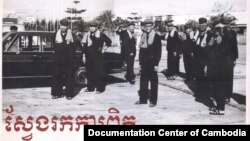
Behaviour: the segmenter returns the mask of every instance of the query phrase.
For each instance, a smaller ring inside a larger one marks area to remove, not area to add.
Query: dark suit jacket
[[[179,37],[178,32],[175,32],[173,37],[170,36],[170,34],[167,40],[167,51],[171,52],[175,52],[180,53],[181,52],[181,48],[180,43],[181,43]]]
[[[237,37],[237,33],[234,31],[227,28],[224,28],[223,31],[224,36],[223,37],[224,45],[223,45],[225,49],[225,55],[229,57],[232,61],[235,61],[238,57],[238,50]]]
[[[93,45],[89,47],[87,47],[87,44],[84,44],[83,48],[83,52],[86,53],[101,53],[102,49],[104,45],[105,42],[106,46],[111,46],[112,42],[111,40],[106,34],[102,33],[100,35],[100,38],[96,38],[95,36],[93,37],[92,42]]]
[[[158,66],[161,58],[162,48],[162,46],[161,41],[162,37],[156,33],[155,34],[154,40],[152,44],[153,45],[149,45],[147,48],[140,48],[139,57],[139,59],[140,65],[145,66],[149,65]]]
[[[132,52],[134,57],[135,57],[136,53],[136,42],[135,38],[130,38],[128,32],[126,31],[124,32],[123,33],[123,38],[122,45],[124,48],[125,56],[127,56],[131,54]]]

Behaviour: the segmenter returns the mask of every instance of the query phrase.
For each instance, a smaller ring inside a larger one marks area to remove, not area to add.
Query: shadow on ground
[[[241,94],[235,93],[232,95],[232,98],[239,104],[247,105],[246,104],[246,96],[245,96]]]

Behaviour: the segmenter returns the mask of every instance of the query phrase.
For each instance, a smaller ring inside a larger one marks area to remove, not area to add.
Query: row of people
[[[143,21],[144,30],[140,40],[140,45],[139,60],[141,71],[139,97],[140,97],[136,104],[147,104],[148,99],[150,103],[149,106],[152,107],[156,106],[158,94],[158,77],[157,72],[159,63],[161,59],[162,47],[161,40],[167,40],[168,62],[168,68],[167,77],[172,77],[178,73],[179,68],[179,58],[180,52],[183,53],[187,79],[194,79],[198,82],[200,91],[204,91],[209,90],[209,96],[213,97],[217,102],[217,106],[212,108],[211,114],[219,114],[223,113],[225,105],[225,98],[230,98],[232,94],[233,74],[233,70],[238,54],[236,35],[236,33],[227,26],[227,20],[222,21],[218,27],[214,27],[213,30],[207,30],[207,22],[206,18],[199,18],[199,29],[195,33],[191,24],[185,25],[185,33],[181,36],[173,25],[172,21],[166,21],[166,28],[167,30],[166,34],[160,34],[154,31],[154,23],[150,20]],[[73,73],[71,64],[73,51],[71,47],[73,43],[73,37],[70,30],[67,28],[68,24],[66,20],[62,20],[60,23],[60,29],[56,32],[55,47],[55,51],[60,57],[56,60],[55,73],[52,85],[52,98],[59,98],[65,95],[67,99],[72,99],[73,89]],[[103,56],[103,51],[104,45],[109,46],[111,45],[111,40],[103,33],[98,30],[98,23],[90,23],[89,32],[85,34],[82,40],[83,50],[86,61],[87,79],[88,83],[86,92],[91,92],[96,89],[98,93],[102,93],[105,89],[105,85],[103,81],[104,72],[103,67],[104,63]],[[120,36],[121,42],[122,54],[127,65],[127,69],[125,77],[132,85],[135,82],[134,63],[136,52],[136,37],[134,31],[134,23],[129,23],[128,27],[123,30],[116,31]],[[63,75],[66,75],[66,92],[63,94]],[[201,97],[205,95],[197,95],[197,97]],[[149,93],[149,82],[151,90]]]
[[[166,40],[167,44],[166,48],[168,53],[167,58],[167,70],[166,74],[169,79],[174,79],[174,76],[179,73],[179,62],[181,54],[183,54],[184,66],[186,74],[186,80],[197,80],[197,85],[198,93],[195,95],[197,99],[203,99],[212,98],[216,100],[217,104],[214,108],[211,104],[212,114],[223,114],[225,102],[229,102],[233,92],[233,72],[236,60],[238,58],[237,35],[235,31],[230,28],[229,23],[230,22],[228,18],[221,19],[221,22],[211,29],[208,25],[208,22],[206,18],[199,18],[199,27],[195,31],[192,24],[186,24],[184,33],[180,34],[173,24],[173,20],[169,20],[165,22],[167,32],[164,34],[160,34],[153,31],[153,22],[151,21],[149,25],[148,22],[141,23],[144,27],[143,33],[141,38],[139,58],[141,69],[140,92],[139,90],[140,100],[135,104],[141,104],[146,103],[145,99],[149,98],[151,106],[157,104],[157,91],[158,79],[157,74],[153,73],[150,61],[157,62],[154,66],[156,69],[160,60],[152,61],[157,58],[161,58],[158,47],[161,46],[161,40]],[[122,53],[127,64],[127,70],[126,77],[128,77],[129,82],[134,79],[133,63],[136,45],[134,33],[133,29],[135,24],[128,23],[128,28],[123,27],[116,32],[120,35],[121,43]],[[145,38],[145,34],[149,35],[152,30],[155,34],[153,42],[157,42],[151,50],[145,56],[143,44],[141,44],[146,38],[149,42],[149,37]],[[151,81],[151,90],[150,97],[148,97],[148,82]],[[133,62],[126,61],[132,58]],[[131,31],[133,36],[128,36]],[[148,26],[152,26],[150,30],[148,30]],[[145,63],[147,65],[147,69],[144,68]],[[152,59],[147,60],[150,55]],[[160,40],[157,39],[159,35]],[[127,75],[132,73],[133,75]]]

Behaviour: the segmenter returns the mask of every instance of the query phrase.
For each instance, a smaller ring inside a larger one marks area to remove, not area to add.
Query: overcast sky
[[[3,12],[4,16],[9,13],[17,13],[17,15],[24,16],[32,16],[40,18],[46,18],[51,19],[55,18],[57,19],[62,18],[66,16],[65,10],[70,7],[76,7],[76,6],[73,2],[73,0],[3,0]],[[92,18],[98,15],[101,11],[109,9],[109,10],[113,10],[114,4],[113,0],[80,0],[80,2],[77,6],[78,9],[87,9],[87,11],[81,15],[87,18]]]
[[[115,10],[118,16],[119,15],[127,15],[132,12],[138,12],[138,14],[145,15],[159,15],[166,14],[164,15],[170,14],[174,15],[193,14],[210,13],[215,2],[219,2],[224,4],[228,3],[232,5],[233,7],[233,11],[241,11],[246,10],[246,0],[115,0]]]
[[[86,13],[80,15],[88,19],[93,18],[98,15],[101,11],[109,9],[113,10],[116,16],[126,17],[131,15],[131,12],[137,12],[141,16],[152,16],[173,14],[174,15],[205,14],[210,14],[213,6],[215,2],[219,1],[222,3],[230,3],[233,7],[233,11],[246,11],[246,0],[79,0],[82,2],[76,6],[79,9],[87,9]],[[61,18],[67,16],[64,11],[65,11],[67,7],[76,7],[71,0],[12,0],[3,0],[3,10],[4,16],[9,13],[12,13],[21,16],[32,16],[40,18],[56,19]]]

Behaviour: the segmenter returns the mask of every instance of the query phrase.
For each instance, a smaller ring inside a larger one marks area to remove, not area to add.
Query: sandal
[[[216,110],[218,109],[212,111],[208,114],[213,115],[224,115],[226,113],[224,111],[220,110]]]

